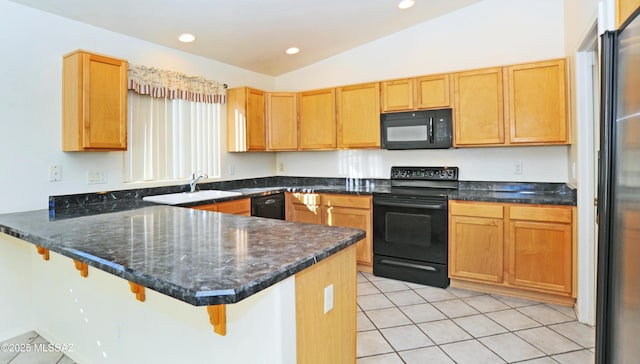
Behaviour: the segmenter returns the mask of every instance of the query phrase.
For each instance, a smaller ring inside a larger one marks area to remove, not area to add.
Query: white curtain
[[[124,177],[126,182],[181,179],[188,178],[194,171],[205,172],[211,177],[219,177],[219,148],[220,144],[219,129],[221,104],[190,101],[178,98],[170,99],[153,97],[149,95],[142,95],[130,89],[128,96],[128,128],[128,148],[124,156]]]

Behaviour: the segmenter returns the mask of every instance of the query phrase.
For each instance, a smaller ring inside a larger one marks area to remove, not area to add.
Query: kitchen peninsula
[[[53,342],[73,344],[76,351],[67,354],[81,363],[197,362],[271,362],[294,363],[304,355],[315,355],[313,341],[323,341],[322,331],[327,330],[323,353],[325,358],[337,358],[347,352],[355,358],[355,243],[365,236],[362,230],[297,223],[142,203],[137,207],[120,211],[90,215],[85,211],[57,213],[51,209],[0,215],[1,248],[4,256],[25,257],[25,261],[16,263],[31,265],[32,294],[33,298],[32,316],[37,330]],[[328,290],[334,295],[327,310],[326,298]],[[218,335],[221,323],[226,326],[226,336]],[[311,340],[305,335],[310,332],[314,334]]]

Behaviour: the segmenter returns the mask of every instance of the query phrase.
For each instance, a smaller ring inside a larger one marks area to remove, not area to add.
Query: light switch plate
[[[330,284],[330,285],[324,288],[324,314],[326,314],[333,309],[333,302],[334,298],[333,297],[334,295],[333,284]]]

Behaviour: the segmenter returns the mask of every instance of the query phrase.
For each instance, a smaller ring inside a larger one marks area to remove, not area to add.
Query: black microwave
[[[417,111],[382,114],[380,118],[381,132],[381,147],[384,149],[444,149],[451,148],[452,144],[452,113],[451,109],[441,109],[439,110],[425,110]]]

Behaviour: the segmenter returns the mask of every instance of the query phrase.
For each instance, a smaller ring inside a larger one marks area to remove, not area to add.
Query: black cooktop
[[[377,195],[387,195],[409,197],[431,197],[448,198],[448,196],[458,190],[458,167],[392,167],[390,175],[391,187],[389,191],[385,193],[380,193]]]

